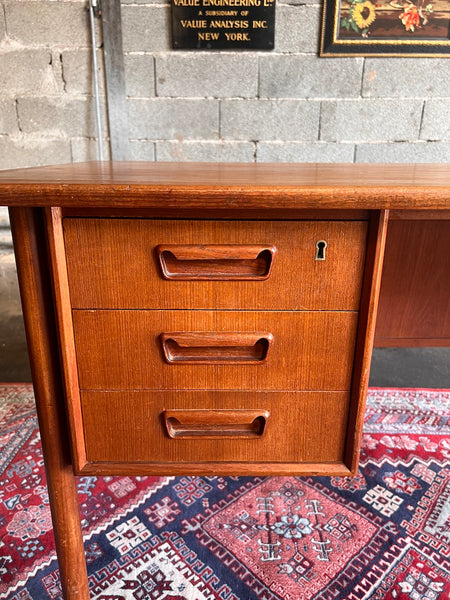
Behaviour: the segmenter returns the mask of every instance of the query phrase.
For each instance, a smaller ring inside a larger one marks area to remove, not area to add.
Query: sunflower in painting
[[[354,4],[350,12],[352,17],[359,29],[363,30],[363,29],[367,28],[375,21],[376,17],[376,12],[374,6],[370,0],[365,0],[365,1]]]
[[[376,10],[374,4],[369,0],[352,0],[348,15],[341,19],[341,26],[348,31],[353,30],[363,36],[361,37],[367,37],[369,29],[376,18]]]

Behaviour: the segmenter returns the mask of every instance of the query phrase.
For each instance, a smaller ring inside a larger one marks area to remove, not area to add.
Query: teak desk
[[[450,205],[450,166],[90,163],[0,172],[0,204],[9,205],[14,242],[64,597],[85,600],[89,597],[74,475],[157,474],[321,474],[348,475],[356,473],[389,212],[428,211],[448,217]]]

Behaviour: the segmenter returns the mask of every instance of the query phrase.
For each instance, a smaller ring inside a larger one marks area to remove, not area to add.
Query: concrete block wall
[[[277,0],[275,50],[270,52],[224,51],[172,51],[170,35],[170,4],[164,0],[122,0],[123,37],[130,130],[130,158],[150,160],[425,162],[450,162],[450,60],[435,58],[319,58],[317,53],[321,20],[320,0]],[[92,159],[97,157],[87,0],[4,0],[0,2],[0,168]],[[97,20],[98,57],[104,134],[107,139],[100,24]]]
[[[86,1],[12,1],[6,0],[0,4],[0,168],[8,168],[84,160],[87,153],[88,141],[96,135],[94,108],[92,96],[92,83],[90,53],[90,33]],[[98,49],[99,58],[101,63],[101,51]],[[98,46],[102,37],[98,35]]]

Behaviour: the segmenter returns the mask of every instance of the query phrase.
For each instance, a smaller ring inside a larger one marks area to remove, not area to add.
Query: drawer
[[[356,221],[202,221],[90,218],[67,218],[63,222],[71,303],[74,308],[197,309],[305,310],[358,310],[360,301],[360,290],[365,254],[367,222]]]
[[[180,389],[291,390],[349,390],[350,386],[358,317],[355,312],[226,311],[207,311],[73,310],[74,333],[80,388],[92,390],[137,389]]]
[[[348,416],[349,396],[348,392],[204,392],[195,391],[160,392],[128,391],[96,392],[90,391],[81,393],[86,454],[88,462],[166,462],[200,463],[220,461],[235,462],[299,462],[318,463],[343,461]],[[175,435],[170,438],[165,424],[168,418],[174,423]],[[254,415],[261,415],[262,425],[253,428],[252,421]]]

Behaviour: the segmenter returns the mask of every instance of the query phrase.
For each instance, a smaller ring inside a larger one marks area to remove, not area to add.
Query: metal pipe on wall
[[[97,59],[96,52],[96,37],[94,15],[94,11],[98,6],[98,0],[89,0],[89,7],[90,25],[91,33],[92,55],[93,82],[94,88],[96,123],[97,134],[98,154],[99,161],[104,161],[102,131],[99,92]]]

